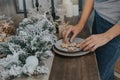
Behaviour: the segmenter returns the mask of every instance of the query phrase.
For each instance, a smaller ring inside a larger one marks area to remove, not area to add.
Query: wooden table
[[[65,57],[57,55],[55,55],[55,56],[52,69],[51,72],[49,80],[100,80],[97,66],[96,58],[94,53],[89,53],[89,54],[84,56],[78,57]]]
[[[95,53],[88,53],[90,54],[79,57],[65,57],[55,54],[55,56],[51,72],[49,80],[100,80],[98,69],[96,58]],[[86,26],[80,35],[80,37],[85,38],[89,36],[90,34],[89,35],[89,30]]]

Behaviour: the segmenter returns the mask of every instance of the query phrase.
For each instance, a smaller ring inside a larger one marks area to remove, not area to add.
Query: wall
[[[14,5],[14,0],[0,0],[0,15],[3,15],[4,14],[8,16],[12,16],[16,15],[16,13]]]
[[[0,15],[3,15],[4,14],[9,17],[13,17],[12,18],[15,23],[15,27],[18,27],[19,23],[20,22],[21,22],[23,18],[23,14],[17,14],[16,11],[14,3],[14,0],[0,0]]]

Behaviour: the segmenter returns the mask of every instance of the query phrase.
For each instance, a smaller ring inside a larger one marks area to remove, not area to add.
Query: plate
[[[91,52],[87,51],[89,52],[82,52],[82,51],[71,53],[67,53],[61,52],[55,49],[55,46],[53,46],[52,50],[57,54],[62,55],[60,56],[72,57],[82,56],[87,54]]]
[[[63,39],[59,40],[58,40],[55,45],[54,48],[59,51],[62,52],[69,53],[80,52],[81,51],[80,48],[76,48],[76,50],[71,52],[68,51],[68,49],[64,48],[61,47],[62,42],[63,44]],[[81,42],[85,39],[79,38],[75,38],[73,42],[71,43],[76,43]]]

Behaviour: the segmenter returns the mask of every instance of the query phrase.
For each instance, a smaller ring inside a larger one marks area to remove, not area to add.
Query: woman
[[[77,34],[81,32],[91,13],[94,8],[95,12],[95,17],[92,30],[92,35],[86,39],[79,45],[82,50],[84,51],[91,50],[89,51],[94,51],[96,52],[96,56],[98,64],[98,66],[100,74],[101,80],[114,80],[114,67],[116,62],[120,55],[120,22],[120,0],[86,0],[86,1],[82,15],[80,20],[78,24],[74,26],[72,26],[68,29],[63,32],[63,36],[65,43],[67,38],[70,32],[74,33],[73,34],[71,39],[71,43],[73,40],[77,35]]]

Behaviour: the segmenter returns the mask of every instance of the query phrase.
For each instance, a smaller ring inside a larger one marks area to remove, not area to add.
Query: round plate
[[[80,48],[78,48],[74,51],[70,52],[68,52],[68,49],[64,48],[61,47],[62,42],[63,44],[63,39],[59,40],[58,40],[55,45],[55,49],[61,52],[69,53],[80,52],[81,51]],[[84,40],[81,38],[75,38],[73,42],[71,43],[75,43],[82,42]]]
[[[55,53],[63,56],[70,57],[74,57],[81,56],[85,55],[89,53],[89,51],[87,52],[82,52],[82,51],[74,53],[67,53],[61,52],[55,49],[55,46],[52,47],[54,48],[52,48]]]

